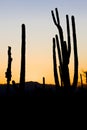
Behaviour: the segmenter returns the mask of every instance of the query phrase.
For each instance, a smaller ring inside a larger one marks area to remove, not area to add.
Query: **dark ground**
[[[87,88],[81,87],[75,88],[75,89],[72,87],[67,88],[69,89],[62,88],[62,87],[57,89],[54,85],[44,85],[37,82],[26,82],[24,90],[21,94],[18,87],[19,86],[18,84],[12,85],[9,86],[9,90],[7,94],[6,85],[0,85],[0,96],[20,96],[31,97],[35,97],[33,96],[38,97],[56,97],[63,96],[61,97],[65,96],[67,97],[68,96],[75,96],[73,97],[78,96],[85,96],[83,97],[87,96]]]

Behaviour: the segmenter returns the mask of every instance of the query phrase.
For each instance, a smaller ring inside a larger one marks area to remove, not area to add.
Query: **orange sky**
[[[42,83],[42,79],[44,75],[46,82],[46,83],[50,83],[54,84],[53,68],[52,51],[52,39],[57,32],[57,30],[53,22],[50,11],[55,9],[56,6],[59,10],[59,13],[62,26],[63,26],[65,39],[66,41],[66,20],[65,18],[66,14],[69,14],[70,21],[71,37],[72,38],[71,17],[71,15],[74,15],[76,19],[76,25],[77,37],[78,45],[79,65],[79,75],[83,70],[87,70],[87,62],[86,58],[87,50],[87,12],[87,1],[85,0],[79,1],[79,2],[75,0],[72,1],[68,0],[60,0],[62,1],[54,0],[36,0],[38,1],[32,0],[14,0],[16,1],[9,0],[8,1],[2,0],[4,1],[0,1],[0,49],[1,47],[0,54],[0,83],[6,83],[5,73],[7,68],[7,52],[8,46],[12,46],[12,55],[13,59],[12,64],[12,80],[14,80],[19,83],[20,71],[20,60],[21,54],[20,56],[21,50],[21,24],[25,22],[26,28],[26,77],[26,81],[36,81]],[[72,50],[70,66],[71,80],[72,82],[73,74],[73,41],[72,44]]]

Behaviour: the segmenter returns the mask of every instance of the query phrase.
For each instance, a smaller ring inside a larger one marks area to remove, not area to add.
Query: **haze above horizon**
[[[83,70],[87,70],[87,62],[86,58],[87,50],[87,25],[86,27],[87,21],[87,1],[85,0],[72,0],[74,1],[66,0],[35,0],[4,0],[0,2],[0,53],[0,69],[1,67],[0,74],[0,83],[6,83],[5,73],[7,68],[7,52],[8,46],[12,46],[12,59],[13,57],[12,66],[12,80],[15,80],[15,82],[19,82],[20,73],[21,43],[21,26],[23,22],[26,26],[26,81],[36,81],[42,83],[42,77],[46,77],[46,83],[50,83],[54,84],[53,66],[52,51],[52,39],[55,35],[57,32],[57,30],[53,22],[51,14],[51,10],[55,10],[55,8],[58,8],[60,17],[61,23],[64,29],[64,34],[66,41],[66,14],[69,14],[70,24],[70,29],[71,27],[71,16],[74,15],[76,20],[76,27],[78,46],[79,66],[79,71],[81,74]],[[72,53],[70,65],[71,76],[71,80],[72,80],[73,74],[73,42],[72,44]],[[72,33],[72,28],[71,30],[71,35]]]

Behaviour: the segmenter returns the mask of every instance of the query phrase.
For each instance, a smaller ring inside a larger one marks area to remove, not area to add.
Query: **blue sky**
[[[12,54],[13,58],[12,67],[12,79],[13,79],[17,82],[19,81],[20,65],[20,58],[21,38],[21,24],[24,23],[26,24],[26,31],[27,35],[26,42],[27,40],[26,57],[26,81],[31,80],[42,82],[42,77],[45,76],[46,78],[46,82],[49,83],[49,82],[54,83],[53,75],[52,54],[52,38],[57,32],[57,30],[53,22],[51,15],[51,10],[53,10],[57,7],[58,8],[60,17],[61,23],[64,29],[65,39],[66,37],[66,22],[65,15],[69,13],[70,21],[70,27],[71,25],[71,15],[74,15],[76,19],[76,24],[78,45],[79,61],[80,61],[79,66],[79,72],[83,69],[87,69],[87,63],[85,53],[86,55],[87,49],[87,20],[87,0],[0,0],[0,49],[1,47],[0,54],[0,58],[2,62],[0,63],[1,69],[0,75],[1,79],[1,81],[5,82],[7,80],[4,78],[4,74],[6,70],[7,66],[7,48],[9,44],[12,48]],[[73,64],[73,52],[72,50],[71,65],[72,66]]]

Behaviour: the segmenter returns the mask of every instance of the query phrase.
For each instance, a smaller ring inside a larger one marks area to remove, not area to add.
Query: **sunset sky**
[[[7,68],[7,52],[8,46],[12,46],[12,59],[13,57],[12,66],[12,80],[14,80],[19,83],[20,72],[21,42],[21,25],[23,22],[26,26],[26,81],[36,81],[42,83],[42,77],[44,76],[46,80],[46,83],[50,83],[54,84],[53,68],[52,51],[52,39],[55,35],[57,33],[57,29],[54,24],[52,18],[51,14],[51,10],[55,10],[55,8],[58,8],[62,27],[64,28],[64,32],[65,40],[67,40],[66,37],[66,14],[69,14],[70,23],[71,35],[72,33],[71,20],[71,16],[73,15],[75,16],[76,26],[78,46],[79,66],[79,71],[81,74],[83,70],[87,70],[87,56],[86,58],[87,52],[87,0],[0,0],[0,83],[6,83],[5,73]],[[72,81],[73,73],[73,41],[72,44],[72,51],[70,65],[71,79]],[[72,34],[71,37],[72,39]]]

